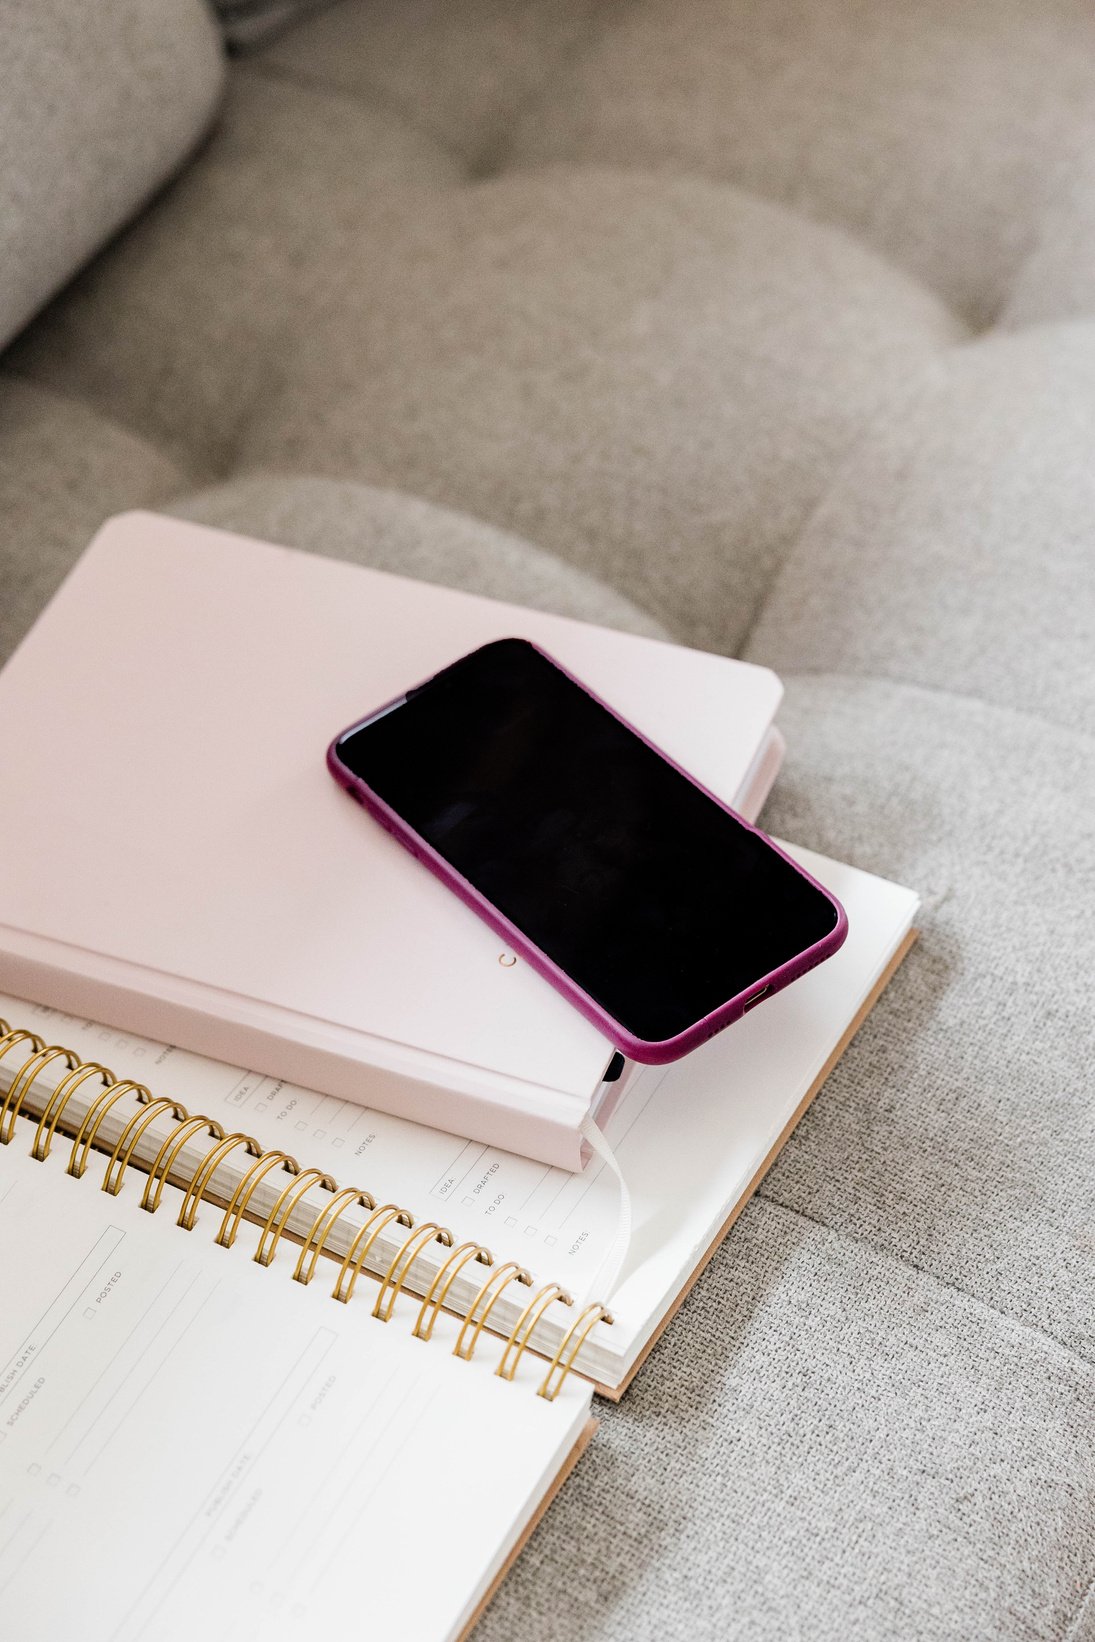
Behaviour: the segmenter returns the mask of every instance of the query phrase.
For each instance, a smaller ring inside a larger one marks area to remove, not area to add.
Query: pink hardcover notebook
[[[6,749],[0,882],[0,989],[571,1169],[581,1166],[581,1123],[601,1096],[612,1047],[538,976],[499,948],[498,938],[344,796],[324,769],[325,746],[341,726],[479,644],[511,633],[540,643],[719,795],[753,817],[777,771],[782,743],[772,725],[782,686],[768,670],[144,513],[117,517],[103,528],[0,676],[0,717]]]

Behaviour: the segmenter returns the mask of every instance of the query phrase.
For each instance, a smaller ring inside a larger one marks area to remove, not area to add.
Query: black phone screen
[[[655,1043],[674,1037],[833,931],[839,909],[747,825],[732,816],[526,641],[507,638],[474,651],[407,695],[405,702],[341,737],[337,751],[345,764],[621,1026],[640,1039]]]

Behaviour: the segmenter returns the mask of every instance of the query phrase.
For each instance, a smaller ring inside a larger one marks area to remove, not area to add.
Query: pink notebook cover
[[[479,644],[509,634],[539,642],[722,797],[755,811],[775,774],[782,744],[771,726],[782,686],[767,670],[144,513],[108,521],[0,677],[0,714],[6,751],[0,872],[0,988],[563,1167],[580,1167],[580,1125],[598,1091],[612,1047],[538,976],[500,951],[497,937],[346,798],[324,769],[325,746],[338,728]]]

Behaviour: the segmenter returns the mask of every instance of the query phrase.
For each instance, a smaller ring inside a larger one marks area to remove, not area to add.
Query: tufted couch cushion
[[[570,167],[504,177],[453,193],[394,232],[365,266],[353,265],[285,364],[280,392],[266,401],[241,449],[243,460],[324,472],[352,471],[432,497],[528,535],[573,562],[607,575],[694,642],[726,649],[740,643],[775,564],[818,496],[825,477],[861,427],[940,348],[964,333],[938,300],[849,241],[738,191],[700,181]]]
[[[154,505],[180,490],[185,476],[155,445],[94,411],[79,400],[25,382],[0,370],[0,517],[3,533],[3,596],[0,600],[0,660],[5,659],[105,517],[134,505]]]
[[[725,179],[850,230],[922,278],[976,325],[993,320],[1054,199],[1062,163],[1080,153],[1093,134],[1090,74],[1095,45],[1095,16],[1084,0],[918,0],[912,5],[843,0],[712,0],[682,6],[674,0],[645,0],[604,14],[601,30],[569,64],[564,83],[520,124],[507,155],[512,162],[537,163],[564,158],[647,165]]]
[[[781,670],[854,672],[962,692],[1066,728],[1095,732],[1095,586],[1091,572],[1095,491],[1092,414],[1095,397],[1095,324],[1085,323],[992,334],[939,360],[908,393],[898,411],[870,429],[798,538],[752,632],[749,652]]]
[[[88,269],[53,306],[46,323],[29,331],[10,353],[12,368],[38,381],[79,394],[112,418],[158,441],[195,474],[217,476],[231,466],[244,423],[268,392],[283,352],[291,347],[324,283],[390,231],[389,214],[422,209],[422,193],[457,176],[453,163],[404,121],[327,91],[306,89],[238,68],[216,126],[198,164],[179,178],[126,234]]]
[[[222,64],[215,31],[203,0],[111,0],[110,6],[72,5],[62,0],[5,0],[0,9],[3,44],[3,92],[0,113],[0,342],[7,341],[45,301],[143,202],[195,145],[212,113],[222,84]]]
[[[341,0],[234,66],[218,123],[193,161],[0,360],[0,507],[5,572],[0,647],[10,647],[105,513],[141,503],[343,556],[747,655],[786,676],[789,757],[765,821],[778,832],[917,886],[925,896],[920,941],[751,1205],[549,1515],[480,1628],[483,1642],[725,1638],[1095,1642],[1095,1124],[1092,1120],[1093,721],[1095,357],[1095,22],[1080,0]],[[174,46],[191,138],[196,129],[190,36]]]

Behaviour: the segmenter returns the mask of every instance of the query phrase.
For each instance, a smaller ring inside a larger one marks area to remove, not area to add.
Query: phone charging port
[[[763,987],[749,999],[744,1006],[743,1013],[747,1013],[759,1004],[763,999],[771,990],[770,984]]]

